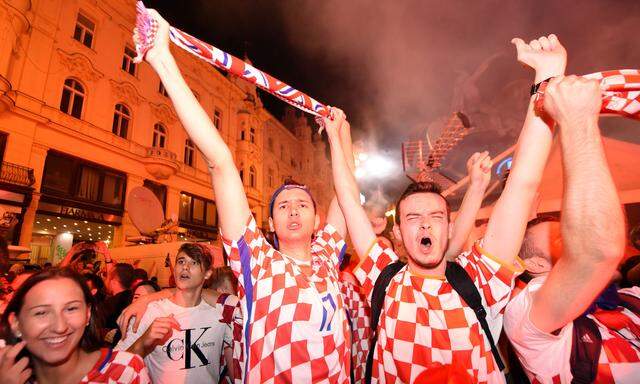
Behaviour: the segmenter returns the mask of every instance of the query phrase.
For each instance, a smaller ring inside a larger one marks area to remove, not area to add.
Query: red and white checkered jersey
[[[349,379],[350,359],[350,332],[339,284],[339,272],[338,268],[345,243],[343,239],[330,224],[317,232],[311,247],[311,261],[307,263],[293,259],[274,249],[266,240],[254,220],[251,216],[241,238],[231,241],[224,239],[225,250],[229,256],[230,264],[239,281],[239,296],[243,310],[245,355],[244,368],[244,383],[347,383]]]
[[[366,301],[366,297],[362,291],[359,285],[354,284],[355,278],[347,272],[341,272],[340,288],[343,295],[351,329],[352,342],[351,347],[351,355],[353,371],[354,384],[364,383],[365,375],[366,361],[369,350],[371,333],[370,324],[370,307]]]
[[[485,336],[474,312],[461,298],[444,276],[423,276],[412,273],[405,265],[394,277],[389,285],[380,317],[372,370],[372,383],[414,383],[422,373],[421,379],[430,374],[424,372],[432,368],[438,371],[444,366],[464,367],[474,383],[504,383],[505,379],[494,360],[488,340]],[[522,270],[521,262],[517,260],[518,267],[506,265],[496,258],[487,254],[477,242],[471,250],[457,257],[456,262],[463,266],[477,287],[487,314],[487,320],[494,340],[498,340],[502,325],[502,312],[509,299],[515,278]],[[376,242],[372,246],[361,266],[355,272],[370,303],[373,286],[381,271],[399,257],[389,248]]]
[[[573,334],[573,322],[569,323],[556,334],[552,334],[541,331],[530,321],[529,315],[534,296],[545,281],[546,277],[538,277],[530,281],[525,289],[515,296],[505,309],[505,330],[519,358],[524,369],[532,383],[545,384],[571,383],[573,377],[570,370],[570,362]],[[602,337],[602,347],[599,357],[596,383],[640,383],[640,317],[627,309],[619,307],[611,311],[599,309],[586,316],[595,321]],[[619,290],[620,292],[640,297],[640,288]]]
[[[224,340],[224,348],[233,348],[233,372],[235,372],[235,378],[234,382],[237,384],[242,384],[242,363],[244,359],[242,332],[243,323],[242,318],[242,313],[239,299],[236,295],[222,294],[218,296],[216,305],[220,310],[221,316],[219,322],[229,324],[232,328],[232,338],[231,342]],[[221,355],[220,368],[227,365],[224,354]],[[226,367],[229,371],[232,367]]]
[[[146,384],[151,383],[146,366],[142,358],[138,355],[122,351],[111,350],[104,347],[101,351],[101,355],[96,364],[88,374],[82,379],[80,383],[85,384],[107,383],[112,384]]]

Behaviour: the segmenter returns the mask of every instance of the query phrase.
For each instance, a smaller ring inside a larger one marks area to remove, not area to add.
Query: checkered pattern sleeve
[[[255,284],[259,273],[262,268],[267,255],[273,251],[273,247],[266,239],[258,227],[254,217],[251,214],[247,219],[247,223],[241,236],[237,239],[226,239],[222,233],[223,244],[225,251],[229,258],[230,265],[234,273],[238,278],[241,288]]]
[[[360,287],[355,285],[348,281],[340,280],[340,289],[343,296],[351,329],[352,343],[351,355],[355,384],[365,383],[365,373],[366,361],[369,350],[369,340],[371,331],[370,326],[370,310],[368,305],[365,301],[365,297],[361,292]]]
[[[322,247],[324,255],[328,257],[332,266],[338,269],[344,255],[346,248],[346,243],[344,239],[331,224],[326,224],[325,227],[317,232],[314,241],[313,247]]]
[[[389,264],[398,260],[398,257],[393,250],[382,243],[375,240],[367,253],[364,260],[354,273],[359,282],[360,282],[362,291],[366,298],[368,306],[370,304],[372,291],[375,283],[382,270]]]
[[[243,342],[242,338],[243,320],[241,309],[240,300],[235,295],[220,295],[216,304],[221,308],[221,317],[220,322],[228,324],[229,330],[225,333],[223,342],[225,348],[230,347],[233,351],[233,368],[236,376],[235,381],[236,384],[242,383],[242,377],[241,372],[244,359]],[[225,364],[224,353],[221,357],[221,366]]]
[[[112,351],[108,361],[104,362],[109,350],[102,350],[102,355],[99,361],[103,362],[90,371],[81,381],[82,384],[106,383],[117,384],[147,384],[151,383],[146,366],[142,358],[138,355],[122,351]]]
[[[496,318],[500,316],[508,302],[514,286],[515,278],[525,270],[522,261],[517,257],[513,265],[508,265],[499,259],[487,253],[481,246],[481,241],[477,241],[474,245],[471,250],[458,256],[456,260],[467,272],[474,282],[484,300],[490,316]]]

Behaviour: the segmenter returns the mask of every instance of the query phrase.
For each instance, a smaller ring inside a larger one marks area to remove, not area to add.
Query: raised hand
[[[536,71],[535,84],[552,77],[563,75],[566,67],[567,57],[566,50],[554,33],[531,41],[527,44],[521,38],[515,38],[511,41],[515,46],[517,50],[517,60],[521,63],[532,68]]]
[[[172,330],[181,330],[179,323],[174,318],[172,313],[169,317],[157,317],[141,337],[143,348],[147,351],[152,351],[156,346],[165,344],[174,331]]]
[[[154,9],[149,9],[147,10],[151,17],[155,19],[158,23],[158,27],[154,44],[152,48],[148,50],[145,56],[145,60],[151,63],[159,56],[164,54],[169,53],[169,25],[167,21]]]
[[[491,171],[493,164],[488,151],[476,152],[467,160],[467,169],[471,184],[473,184],[486,189],[491,179]]]
[[[26,356],[17,361],[16,358],[20,352],[25,347],[26,342],[22,341],[16,344],[0,348],[0,384],[23,384],[31,377],[32,373],[31,368],[28,368],[29,360]]]
[[[544,109],[554,120],[558,122],[561,128],[568,123],[591,122],[597,122],[602,102],[600,86],[598,81],[572,75],[560,78],[553,79],[548,85],[545,92],[544,105]]]
[[[322,118],[324,126],[327,131],[327,135],[331,137],[338,137],[340,131],[343,127],[343,125],[346,121],[346,116],[344,112],[340,109],[335,107],[330,107],[330,116]]]

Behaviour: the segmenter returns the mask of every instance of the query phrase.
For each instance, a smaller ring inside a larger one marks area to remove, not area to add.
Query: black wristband
[[[550,77],[536,84],[533,84],[531,87],[530,91],[530,95],[535,95],[542,84],[548,82],[553,78],[551,77]]]

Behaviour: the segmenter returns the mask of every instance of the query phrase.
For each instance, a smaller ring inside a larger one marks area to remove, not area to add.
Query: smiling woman
[[[42,382],[59,381],[64,377],[67,382],[85,383],[89,382],[148,383],[149,379],[144,362],[140,357],[124,352],[113,352],[108,349],[100,349],[99,331],[91,294],[82,277],[71,270],[54,268],[30,276],[15,293],[2,316],[0,324],[0,337],[6,341],[9,346],[0,346],[0,355],[3,363],[0,367],[0,384],[11,378],[11,383],[23,383],[35,376],[36,381]]]

